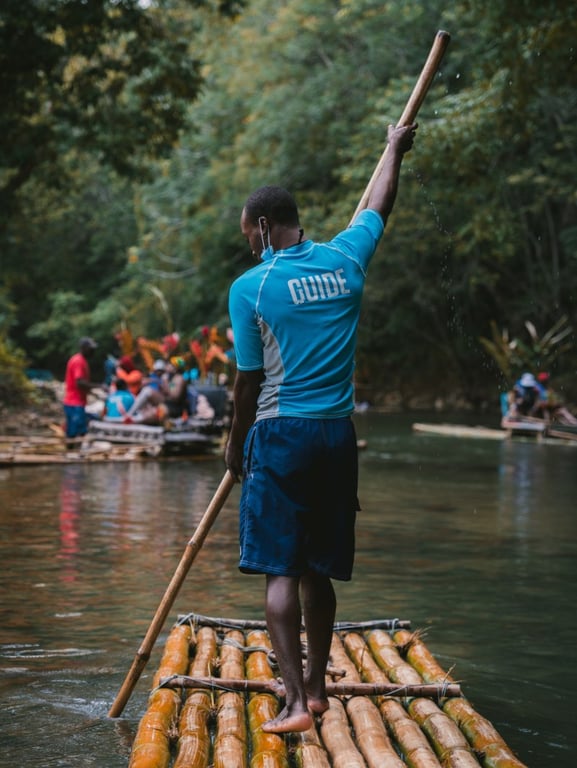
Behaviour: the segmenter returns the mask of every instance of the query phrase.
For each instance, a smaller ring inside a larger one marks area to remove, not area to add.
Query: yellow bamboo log
[[[152,686],[154,690],[160,683],[161,679],[172,674],[182,674],[189,666],[189,661],[190,647],[192,639],[192,631],[189,625],[178,625],[172,629],[166,641],[162,657],[158,669],[153,678]]]
[[[346,710],[356,735],[356,740],[369,768],[404,768],[405,764],[398,756],[389,738],[379,710],[370,699],[364,697],[349,699],[346,704]],[[346,653],[342,643],[337,635],[333,634],[331,646],[331,657],[333,664],[345,670],[345,676],[341,682],[356,682],[361,680],[355,666]]]
[[[367,640],[370,649],[375,659],[381,668],[385,671],[388,678],[395,682],[405,684],[416,684],[424,682],[418,672],[408,663],[402,658],[395,644],[389,634],[381,630],[376,630],[369,633]]]
[[[421,639],[419,633],[402,630],[394,634],[395,643],[400,647],[402,653],[423,679],[428,683],[452,682],[453,678],[443,669]]]
[[[214,768],[245,768],[248,760],[248,752],[247,733],[245,713],[245,698],[243,694],[231,692],[223,692],[218,695],[217,706],[216,734],[214,742],[214,751],[213,762]],[[226,677],[243,679],[245,677],[243,652],[244,636],[241,631],[229,631],[221,647],[220,661],[220,671],[221,677]]]
[[[454,723],[445,715],[434,702],[423,698],[415,698],[408,705],[409,713],[427,737],[442,765],[454,768],[476,768],[478,761],[472,753],[466,740]],[[377,662],[386,672],[387,676],[399,683],[417,685],[422,679],[417,671],[400,657],[397,648],[389,635],[381,630],[376,630],[368,635],[368,644]],[[362,645],[358,636],[351,638],[350,644],[358,657],[362,652]]]
[[[347,654],[344,648],[343,643],[338,634],[333,633],[331,644],[330,654],[331,660],[335,667],[341,668],[345,673],[340,682],[354,682],[362,680],[353,661]]]
[[[298,768],[331,768],[327,754],[322,744],[315,726],[304,732],[294,735],[294,741],[297,743],[293,745],[295,760]]]
[[[282,736],[262,731],[262,724],[277,716],[279,709],[277,697],[269,693],[249,694],[248,713],[248,718],[252,747],[252,758],[250,764],[251,768],[288,768],[288,758],[286,746]],[[247,634],[246,643],[248,647],[266,648],[267,651],[257,650],[250,653],[246,662],[247,679],[258,680],[270,680],[274,678],[266,653],[271,650],[270,640],[264,630],[255,630]]]
[[[478,713],[474,709],[466,699],[455,699],[445,701],[443,709],[457,724],[467,739],[475,753],[481,755],[484,768],[526,768],[525,764],[520,761],[514,754],[491,723]]]
[[[380,711],[388,730],[402,753],[406,764],[412,768],[439,768],[440,764],[427,739],[416,722],[411,719],[400,703],[384,696],[379,696],[377,700]],[[369,648],[365,643],[357,641],[358,635],[353,639],[345,638],[345,645],[360,674],[361,678],[369,682],[386,682],[388,678],[382,669],[378,665]]]
[[[452,719],[442,712],[436,704],[428,699],[416,698],[409,703],[408,710],[411,716],[426,734],[436,753],[442,765],[448,768],[478,768],[479,762],[471,750],[467,741],[463,734]]]
[[[208,723],[212,708],[210,696],[204,692],[193,691],[188,697],[182,711],[179,724],[179,737],[177,749],[177,756],[174,764],[175,768],[205,768],[209,765],[210,747],[210,735],[208,727]]]
[[[321,720],[320,731],[322,739],[331,761],[332,768],[366,768],[365,762],[352,737],[346,713],[342,704],[337,698],[330,698],[330,708],[324,712]]]
[[[129,768],[167,768],[170,763],[170,737],[172,730],[176,725],[177,716],[175,712],[176,704],[174,691],[165,691],[165,693],[173,695],[164,697],[165,701],[159,701],[154,705],[160,707],[160,712],[151,707],[146,711],[140,721],[130,754]]]
[[[129,768],[167,768],[170,762],[171,752],[171,743],[175,737],[178,714],[181,704],[181,694],[177,691],[165,689],[156,689],[160,679],[173,674],[180,674],[189,667],[189,647],[191,639],[191,630],[189,626],[176,626],[169,634],[158,670],[153,680],[153,689],[149,699],[147,711],[141,720],[132,747]]]
[[[347,702],[346,709],[355,733],[355,738],[365,758],[368,768],[401,768],[404,764],[395,751],[388,735],[379,709],[371,702],[362,698],[354,697]]]
[[[382,699],[378,706],[392,736],[402,751],[406,764],[412,768],[440,768],[441,764],[435,754],[417,723],[410,718],[400,703],[390,699]]]
[[[466,738],[475,754],[482,755],[484,768],[525,768],[524,764],[517,758],[491,723],[478,713],[464,697],[457,700],[445,700],[442,707],[444,712],[452,718]],[[428,683],[450,682],[454,679],[443,670],[417,633],[401,630],[394,634],[395,642],[404,647],[407,658]]]
[[[212,694],[205,690],[200,691],[193,689],[187,697],[181,713],[179,725],[179,737],[174,768],[207,768],[209,761],[211,742],[208,724],[210,715],[213,709]],[[218,662],[216,646],[216,635],[213,629],[204,627],[198,631],[195,657],[190,667],[190,674],[206,675],[211,674]]]

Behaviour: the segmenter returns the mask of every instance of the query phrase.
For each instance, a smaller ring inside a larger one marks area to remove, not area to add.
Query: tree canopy
[[[201,7],[191,2],[97,2],[8,0],[1,12],[3,91],[10,91],[3,120],[2,188],[6,201],[0,312],[5,312],[7,334],[35,363],[59,367],[58,354],[87,331],[107,345],[121,322],[148,337],[175,330],[190,336],[203,324],[227,326],[227,286],[251,262],[238,230],[240,210],[247,193],[262,183],[280,183],[296,194],[307,236],[326,239],[348,223],[384,146],[387,126],[399,118],[438,28],[448,29],[453,40],[420,114],[416,146],[405,160],[396,208],[369,273],[359,336],[358,376],[377,391],[400,390],[406,399],[422,391],[460,391],[473,402],[492,396],[520,371],[502,372],[483,341],[497,332],[523,340],[528,322],[542,335],[562,318],[576,325],[577,194],[575,188],[577,121],[576,54],[577,12],[571,2],[453,2],[376,3],[370,0],[253,0],[244,6]],[[572,332],[552,371],[568,393],[577,398]],[[535,351],[533,366],[548,364]]]
[[[2,210],[11,212],[14,193],[32,176],[41,172],[57,184],[62,174],[58,164],[61,156],[72,149],[90,152],[123,175],[136,175],[146,170],[143,159],[170,153],[184,123],[187,106],[197,95],[201,84],[200,59],[190,48],[189,37],[179,24],[188,9],[202,6],[203,2],[140,2],[136,0],[22,0],[5,0],[0,13],[0,90],[3,106],[0,118],[0,130],[3,137],[1,162],[2,178]],[[226,0],[221,3],[222,12],[232,13],[237,5]]]

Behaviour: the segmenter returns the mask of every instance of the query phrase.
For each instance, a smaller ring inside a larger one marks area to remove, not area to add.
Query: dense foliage
[[[308,237],[325,238],[347,224],[382,151],[387,124],[398,120],[438,28],[447,29],[453,38],[441,69],[420,113],[417,145],[405,161],[397,205],[369,274],[359,338],[359,379],[378,391],[400,391],[405,399],[423,392],[461,392],[472,402],[490,398],[521,371],[499,367],[487,341],[496,335],[531,346],[530,326],[539,339],[562,318],[570,329],[577,323],[577,193],[575,189],[577,133],[577,9],[572,1],[462,0],[454,3],[358,0],[257,0],[221,8],[178,0],[150,2],[10,1],[0,11],[3,65],[3,149],[0,182],[5,195],[0,310],[8,318],[0,324],[34,364],[60,370],[79,334],[89,332],[113,352],[113,333],[124,323],[136,334],[156,337],[175,330],[188,337],[204,324],[227,327],[226,297],[230,280],[251,262],[237,227],[240,209],[248,192],[262,183],[281,183],[296,193]],[[535,369],[552,363],[557,387],[576,400],[576,351],[572,332],[564,336],[563,355],[544,359],[541,346],[532,346]]]

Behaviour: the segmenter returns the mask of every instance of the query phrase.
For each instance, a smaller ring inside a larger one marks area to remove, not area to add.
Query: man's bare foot
[[[329,702],[326,693],[325,684],[315,685],[306,676],[304,681],[307,700],[307,708],[315,715],[322,715],[325,711],[329,709]]]
[[[327,698],[314,698],[309,696],[307,699],[307,704],[309,711],[316,715],[321,715],[331,707]]]
[[[261,727],[262,731],[268,733],[285,733],[307,731],[313,724],[313,719],[310,712],[298,712],[290,715],[285,707],[278,716],[272,720],[265,722]]]

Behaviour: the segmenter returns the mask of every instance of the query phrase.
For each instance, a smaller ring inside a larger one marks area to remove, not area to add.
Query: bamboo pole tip
[[[445,30],[438,30],[436,37],[444,41],[449,42],[451,38],[451,36],[449,32]]]

